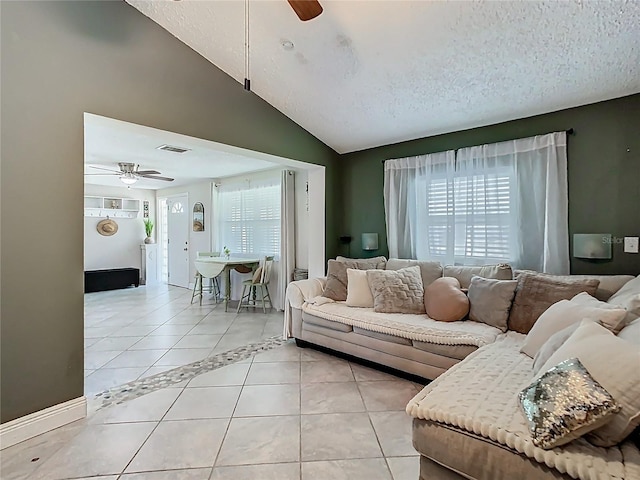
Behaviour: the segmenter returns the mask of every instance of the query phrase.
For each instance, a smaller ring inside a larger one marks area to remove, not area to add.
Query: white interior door
[[[167,217],[168,245],[168,283],[172,285],[187,288],[189,287],[189,221],[188,194],[171,197],[167,199],[167,205],[168,213]]]

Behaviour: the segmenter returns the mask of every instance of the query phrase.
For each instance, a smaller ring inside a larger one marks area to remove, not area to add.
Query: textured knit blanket
[[[482,323],[471,321],[444,322],[436,321],[423,314],[394,314],[374,312],[372,308],[357,308],[347,306],[344,302],[316,303],[311,299],[302,305],[303,311],[321,318],[379,333],[392,335],[408,339],[433,343],[443,345],[471,345],[480,347],[492,343],[502,333],[499,329]]]
[[[566,445],[549,450],[544,450],[534,446],[524,418],[518,407],[517,393],[529,384],[533,377],[531,368],[532,360],[519,352],[524,336],[514,332],[509,332],[494,343],[476,351],[425,387],[407,406],[407,413],[413,417],[437,422],[457,427],[492,440],[572,477],[583,480],[640,480],[640,452],[630,439],[619,446],[608,448],[597,447],[580,438]]]

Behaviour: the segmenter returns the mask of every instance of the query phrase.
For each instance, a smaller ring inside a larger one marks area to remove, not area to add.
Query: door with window
[[[167,200],[167,227],[168,249],[168,283],[175,286],[189,288],[189,236],[189,219],[188,198],[187,194],[170,197]]]

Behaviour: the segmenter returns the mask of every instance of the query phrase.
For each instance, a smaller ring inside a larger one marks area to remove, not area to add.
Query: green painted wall
[[[382,160],[410,156],[514,139],[573,128],[576,133],[568,137],[569,233],[610,233],[618,237],[640,235],[640,94],[485,127],[419,139],[343,155],[342,160],[344,213],[341,234],[351,234],[354,239],[351,245],[351,255],[367,255],[361,250],[360,235],[365,232],[379,232],[380,249],[370,254],[387,254],[383,192],[383,171]],[[640,274],[640,254],[625,254],[620,243],[613,247],[613,260],[596,262],[571,258],[571,273],[613,274],[617,273]],[[344,245],[340,251],[347,253]]]
[[[2,423],[30,413],[83,395],[83,111],[326,166],[327,202],[327,255],[337,254],[337,206],[341,204],[335,152],[255,95],[244,92],[242,86],[124,1],[80,2],[45,1],[41,2],[1,2],[1,217],[1,391],[0,403]]]

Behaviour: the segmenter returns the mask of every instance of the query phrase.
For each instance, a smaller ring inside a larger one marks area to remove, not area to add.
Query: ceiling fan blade
[[[140,175],[152,175],[161,174],[161,172],[154,170],[139,170],[134,172],[134,173]]]
[[[93,165],[88,165],[89,168],[97,169],[112,172],[115,174],[119,174],[122,173],[121,171],[107,168],[95,166]]]
[[[145,178],[156,180],[169,181],[174,181],[174,179],[169,177],[156,176],[154,175],[138,174],[140,177]]]
[[[317,0],[287,0],[290,5],[293,9],[301,21],[307,21],[312,19],[318,16],[323,12],[323,8]]]
[[[86,173],[83,175],[88,176],[117,176],[121,175],[121,173],[117,173],[116,172],[112,173]]]

